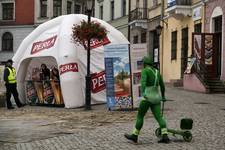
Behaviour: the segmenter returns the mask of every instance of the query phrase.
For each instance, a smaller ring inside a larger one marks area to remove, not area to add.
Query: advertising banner
[[[34,105],[37,103],[38,103],[38,98],[34,84],[34,82],[32,81],[26,81],[26,97],[29,104]]]
[[[129,56],[129,49],[128,45],[127,45],[121,44],[123,45],[112,45],[106,46],[104,47],[105,55],[105,69],[106,87],[107,105],[110,111],[111,110],[117,110],[130,109],[134,106],[132,106],[131,91],[130,67]]]
[[[91,74],[91,81],[92,79],[91,89],[92,93],[97,93],[105,89],[106,88],[105,75],[105,71],[102,71],[98,73]]]
[[[133,100],[133,107],[136,108],[138,107],[140,98],[141,96],[140,79],[141,81],[141,70],[143,66],[143,63],[142,58],[145,56],[147,56],[147,44],[132,44],[130,45],[131,61],[132,74],[132,78]]]

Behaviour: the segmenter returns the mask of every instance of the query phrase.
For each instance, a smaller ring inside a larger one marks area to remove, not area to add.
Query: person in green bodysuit
[[[158,70],[153,67],[152,59],[146,56],[143,58],[143,62],[144,66],[141,72],[141,90],[142,98],[139,105],[136,121],[135,127],[132,133],[133,134],[124,134],[125,138],[134,142],[137,143],[139,134],[144,122],[144,117],[149,108],[151,108],[151,110],[161,129],[162,137],[158,142],[161,143],[169,143],[169,141],[166,123],[165,119],[162,117],[161,112],[161,101],[166,101],[165,96],[165,86],[162,78]],[[158,86],[160,86],[161,91],[161,95],[160,95],[158,90]]]

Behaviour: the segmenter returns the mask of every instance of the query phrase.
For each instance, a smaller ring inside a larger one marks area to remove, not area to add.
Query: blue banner
[[[105,73],[106,79],[106,87],[107,105],[110,110],[119,110],[132,108],[131,89],[130,68],[129,53],[129,49],[128,45],[109,45],[104,47],[105,55],[105,69],[106,75]]]

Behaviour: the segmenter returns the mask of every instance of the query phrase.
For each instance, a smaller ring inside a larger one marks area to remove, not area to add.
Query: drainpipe
[[[164,43],[164,25],[163,20],[164,22],[163,18],[164,20],[164,0],[161,0],[161,20],[163,28],[161,35],[161,60],[160,64],[161,68],[161,74],[163,78],[163,57],[164,53],[163,55]]]
[[[131,0],[129,0],[128,7],[128,40],[130,43],[130,24],[129,26],[130,21],[130,17],[131,5]]]

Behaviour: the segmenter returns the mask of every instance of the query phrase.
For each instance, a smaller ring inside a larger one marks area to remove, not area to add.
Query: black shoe
[[[137,143],[138,137],[137,135],[131,134],[124,134],[125,138],[127,138],[127,139],[132,141],[136,143]]]
[[[9,109],[14,109],[14,107],[12,106],[10,107],[7,108]]]
[[[160,143],[170,143],[170,139],[169,139],[167,134],[163,134],[165,135],[162,135],[162,138],[157,142]]]
[[[26,104],[20,104],[22,105],[18,106],[18,108],[24,107]]]

